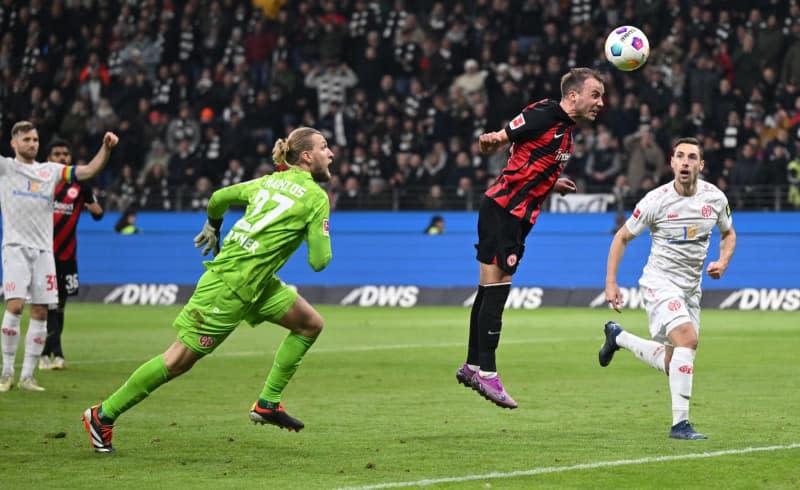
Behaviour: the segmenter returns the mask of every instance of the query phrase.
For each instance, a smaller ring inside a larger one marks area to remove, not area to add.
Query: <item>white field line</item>
[[[400,344],[371,345],[333,347],[312,347],[308,355],[320,354],[383,351],[387,350],[432,349],[459,347],[466,347],[466,341],[460,342],[428,343]],[[83,365],[106,364],[133,362],[143,362],[163,351],[155,349],[150,357],[132,358],[68,360],[68,365]],[[213,353],[209,358],[221,358],[254,357],[270,355],[274,354],[274,349],[260,351],[237,351]],[[575,340],[568,338],[538,338],[536,339],[513,339],[503,340],[503,345],[514,344],[544,344],[565,342]],[[166,349],[167,345],[162,348]]]
[[[759,452],[769,452],[796,449],[800,449],[800,443],[759,447],[751,447],[680,455],[645,457],[641,458],[578,464],[569,466],[542,467],[516,471],[504,472],[495,472],[483,474],[436,478],[412,481],[384,483],[350,487],[342,487],[336,490],[372,490],[409,487],[418,487],[446,483],[456,483],[469,481],[498,479],[539,475],[543,474],[560,473],[601,468],[666,462],[710,458]]]

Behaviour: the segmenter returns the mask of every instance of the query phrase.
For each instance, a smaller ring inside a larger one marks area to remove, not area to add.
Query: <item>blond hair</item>
[[[34,124],[28,121],[20,121],[16,123],[12,126],[11,134],[12,138],[20,133],[26,133],[30,131],[37,129]]]
[[[312,135],[321,134],[318,130],[308,127],[299,127],[291,132],[286,139],[279,138],[275,143],[272,152],[273,161],[277,166],[282,164],[292,166],[297,164],[300,158],[300,154],[305,151],[309,151],[313,149]]]

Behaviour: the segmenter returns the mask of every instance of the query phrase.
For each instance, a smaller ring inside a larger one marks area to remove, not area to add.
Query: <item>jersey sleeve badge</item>
[[[330,232],[329,219],[323,219],[322,225],[323,231],[323,235],[326,236],[330,236]]]
[[[525,124],[525,120],[524,115],[521,113],[515,117],[509,124],[510,129],[515,130],[521,127]]]

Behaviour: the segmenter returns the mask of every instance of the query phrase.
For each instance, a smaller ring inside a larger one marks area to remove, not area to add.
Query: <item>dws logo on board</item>
[[[103,302],[107,304],[112,303],[117,303],[125,305],[172,305],[176,302],[179,286],[175,284],[126,284],[114,288],[109,294],[104,297]]]
[[[505,304],[505,309],[537,309],[542,305],[543,289],[538,287],[512,287]],[[473,304],[477,291],[463,301],[462,306],[469,307]]]
[[[745,288],[734,291],[720,303],[719,308],[724,309],[737,308],[740,310],[746,310],[795,311],[800,310],[800,289],[765,289]]]
[[[340,302],[341,305],[355,305],[363,307],[374,306],[386,306],[395,307],[397,306],[406,308],[415,306],[418,302],[419,288],[415,286],[387,286],[367,285],[351,290]]]

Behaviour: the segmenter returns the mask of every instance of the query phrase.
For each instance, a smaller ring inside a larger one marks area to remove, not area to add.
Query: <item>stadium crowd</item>
[[[272,0],[63,0],[0,1],[0,154],[9,155],[10,126],[24,118],[38,126],[43,146],[56,135],[70,142],[77,161],[88,159],[108,129],[121,136],[111,163],[96,184],[106,209],[182,210],[204,209],[213,189],[275,171],[271,156],[273,141],[300,125],[323,129],[335,154],[329,191],[332,209],[476,209],[482,191],[504,165],[505,153],[487,157],[478,152],[477,135],[499,128],[530,102],[544,97],[560,98],[560,76],[571,67],[588,66],[606,73],[606,108],[597,125],[576,131],[574,151],[565,171],[584,192],[613,193],[618,209],[628,209],[646,191],[670,179],[669,148],[677,136],[698,136],[705,150],[705,178],[727,192],[735,209],[800,209],[800,7],[797,0],[567,0],[470,0],[466,1]],[[652,55],[643,69],[625,74],[612,68],[603,55],[604,36],[617,25],[636,25],[648,34]]]

